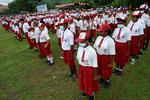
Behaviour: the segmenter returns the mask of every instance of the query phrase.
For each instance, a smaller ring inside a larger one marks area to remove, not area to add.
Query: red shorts
[[[112,67],[108,67],[109,63],[109,56],[107,55],[98,55],[98,75],[101,75],[104,80],[109,80],[110,76],[111,78],[112,72]]]
[[[140,45],[140,49],[144,48],[144,44],[145,40],[144,35],[141,36]]]
[[[44,54],[47,56],[51,55],[50,44],[49,42],[49,44],[45,49],[45,45],[47,45],[47,42],[42,42],[44,43],[40,43]]]
[[[116,42],[115,45],[116,49],[116,53],[115,57],[114,61],[115,59],[116,64],[121,65],[119,66],[124,67],[127,62],[128,58],[127,60],[127,43],[122,43]]]
[[[90,37],[95,38],[96,38],[96,30],[90,30]]]
[[[78,75],[78,84],[79,90],[84,92],[86,94],[90,96],[92,96],[93,92],[97,92],[99,90],[98,81],[99,80],[94,80],[94,73],[93,75],[94,71],[94,68],[90,67],[84,67],[80,65],[79,64]]]
[[[138,45],[139,36],[132,36],[131,39],[131,49],[130,47],[131,51],[131,55],[133,56],[137,56],[139,52],[140,48]]]

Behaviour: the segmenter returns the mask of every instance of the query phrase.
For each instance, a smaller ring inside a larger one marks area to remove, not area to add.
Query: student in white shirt
[[[94,100],[94,93],[98,91],[99,87],[98,84],[98,80],[100,77],[100,75],[99,77],[97,73],[98,67],[97,56],[96,52],[88,42],[88,40],[90,36],[91,35],[86,32],[81,32],[78,39],[76,39],[76,42],[79,43],[79,47],[77,53],[77,59],[79,64],[78,75],[78,86],[81,93],[82,91],[82,96],[87,96],[88,98],[88,100]]]
[[[62,53],[61,42],[61,35],[64,31],[60,29],[60,24],[61,23],[57,22],[55,24],[56,29],[56,33],[58,40],[58,44],[61,50],[60,59],[63,59]]]
[[[78,22],[78,26],[80,30],[80,32],[87,32],[89,27],[88,21],[87,21],[85,16],[81,16],[81,20]]]
[[[150,38],[150,30],[149,32],[150,28],[150,16],[148,14],[149,10],[145,10],[142,16],[141,15],[141,19],[143,19],[146,25],[146,27],[144,31],[145,35],[144,48],[145,51],[148,47],[149,42]]]
[[[115,68],[113,72],[117,74],[118,75],[122,75],[123,68],[124,68],[128,61],[130,43],[131,40],[130,29],[129,29],[125,26],[124,25],[125,21],[126,23],[126,18],[124,17],[120,17],[122,18],[117,18],[118,22],[118,28],[115,29],[113,33],[112,37],[115,41],[115,45],[116,51],[115,59],[114,60],[116,64],[116,70]]]
[[[112,74],[113,61],[115,53],[115,43],[113,39],[109,36],[111,34],[110,29],[110,25],[108,24],[104,24],[100,27],[102,28],[97,29],[97,32],[100,33],[100,37],[99,35],[98,38],[96,40],[94,44],[94,48],[95,48],[98,55],[98,74],[101,75],[102,79],[101,77],[101,81],[102,81],[105,88],[108,88],[110,85],[110,80],[109,80]]]
[[[47,62],[49,65],[53,65],[54,63],[52,54],[50,48],[50,38],[47,30],[45,30],[45,27],[47,27],[43,24],[41,24],[40,29],[41,33],[40,36],[40,40],[41,48],[47,57]]]
[[[63,26],[62,24],[61,29],[65,32],[62,32],[61,37],[61,45],[63,52],[63,58],[65,63],[69,65],[70,71],[70,76],[74,82],[75,78],[76,80],[76,68],[74,58],[74,37],[73,33],[69,30],[68,26],[68,22],[69,20],[68,19],[64,19],[63,24],[62,22]]]
[[[17,39],[20,41],[22,41],[22,37],[19,30],[19,26],[17,22],[15,25],[15,32],[17,36]]]
[[[95,41],[96,37],[97,22],[94,20],[94,16],[91,16],[89,23],[90,32],[90,36],[92,39],[92,41]]]
[[[23,31],[26,39],[29,45],[29,49],[32,49],[32,44],[28,35],[28,31],[30,27],[27,21],[26,20],[25,18],[23,26]]]
[[[142,27],[141,23],[138,22],[139,16],[139,11],[135,11],[134,13],[133,11],[132,18],[132,19],[127,26],[131,31],[131,57],[132,55],[131,64],[135,65],[133,64],[135,64],[138,57],[138,56],[140,49],[140,36],[143,31],[143,25]]]

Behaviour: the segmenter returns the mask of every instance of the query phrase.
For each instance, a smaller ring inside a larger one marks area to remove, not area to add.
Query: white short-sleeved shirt
[[[61,44],[63,50],[71,50],[71,46],[74,45],[74,36],[72,32],[68,29],[65,30],[65,31],[61,33],[61,42],[62,46]]]
[[[76,28],[75,24],[72,23],[70,26],[70,31],[74,33],[76,32]]]
[[[62,29],[57,29],[56,34],[58,38],[61,38],[61,33],[62,35],[64,31],[60,30]]]
[[[147,26],[150,24],[150,16],[148,14],[144,13],[141,17],[141,20],[142,18]]]
[[[88,24],[87,20],[80,20],[78,24],[80,25],[78,25],[80,29],[81,30],[88,30],[88,28],[89,24]]]
[[[109,36],[104,37],[100,36],[96,39],[96,40],[94,44],[94,49],[95,47],[96,51],[99,55],[115,55],[116,54],[115,51],[115,43],[113,39]],[[103,41],[100,48],[99,49],[99,45],[102,39],[104,40]],[[103,39],[103,38],[104,38],[105,39]]]
[[[95,50],[89,45],[90,46],[85,47],[87,48],[79,47],[78,50],[77,55],[77,59],[80,65],[87,67],[91,67],[96,68],[98,67],[97,60],[97,55]],[[82,59],[83,53],[85,50],[84,61]]]
[[[97,22],[95,21],[90,21],[89,25],[90,29],[95,30],[97,29]]]
[[[28,35],[30,39],[33,39],[34,37],[34,32],[30,31],[32,32],[28,32]]]
[[[41,33],[40,36],[40,42],[43,43],[41,42],[46,42],[51,39],[50,38],[50,37],[47,30],[44,29]]]
[[[28,23],[26,21],[23,25],[23,31],[24,33],[28,33],[28,31],[30,27]]]
[[[122,43],[124,43],[131,40],[131,37],[130,32],[131,32],[125,25],[121,30],[120,34],[120,38],[118,40],[118,36],[119,34],[120,28],[116,28],[113,33],[112,38],[116,40],[115,41]]]
[[[36,41],[36,43],[38,43],[40,36],[41,32],[39,28],[40,27],[35,27],[34,33],[34,37]]]
[[[15,32],[19,33],[19,27],[17,26],[15,26]]]
[[[140,36],[142,32],[143,33],[143,26],[141,25],[141,23],[139,23],[138,21],[134,23],[133,23],[133,21],[130,21],[129,24],[127,26],[130,30],[132,26],[132,29],[130,33],[131,33],[131,36]],[[132,25],[133,25],[133,28]],[[134,24],[134,25],[133,25]]]

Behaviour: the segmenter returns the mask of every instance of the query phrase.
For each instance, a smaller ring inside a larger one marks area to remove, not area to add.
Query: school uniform
[[[78,24],[78,28],[79,27],[81,32],[87,32],[89,25],[87,21],[88,20],[80,20]]]
[[[22,41],[22,38],[20,33],[19,28],[18,26],[15,26],[15,32],[17,36],[17,39],[20,41]]]
[[[86,95],[93,96],[94,92],[97,92],[99,90],[98,81],[99,80],[94,80],[94,69],[97,69],[98,68],[97,59],[97,55],[95,50],[89,45],[90,46],[84,47],[86,48],[82,47],[79,47],[78,50],[77,55],[77,59],[79,64],[78,75],[78,84],[79,90],[85,93]]]
[[[116,49],[115,53],[116,51],[115,60],[116,64],[118,64],[121,68],[122,69],[124,67],[128,60],[129,55],[127,55],[128,48],[129,48],[127,44],[127,42],[131,41],[131,39],[130,30],[125,26],[122,28],[116,28],[113,33],[112,37],[115,41],[115,51]]]
[[[107,80],[109,80],[110,76],[111,78],[112,72],[112,67],[107,66],[109,65],[109,56],[114,56],[116,54],[115,51],[115,43],[113,39],[109,36],[104,37],[100,36],[96,39],[96,40],[94,44],[94,48],[95,48],[98,55],[98,74],[102,76],[102,79]]]
[[[31,41],[28,35],[28,31],[30,27],[28,23],[26,21],[23,25],[23,31],[26,39],[31,49],[32,45]]]
[[[45,55],[48,56],[51,54],[50,45],[50,38],[47,30],[43,30],[40,35],[40,39],[39,37],[40,40],[39,41],[41,46],[42,52],[44,52]],[[45,44],[46,46],[48,41],[48,45],[49,46],[45,47]]]
[[[142,32],[143,34],[143,25],[142,27],[141,23],[138,22],[138,21],[134,23],[133,21],[130,21],[127,27],[131,30],[130,34],[131,32],[131,55],[133,56],[137,56],[139,52],[140,48],[139,45],[139,39]]]
[[[71,53],[74,51],[71,50],[71,46],[75,45],[74,44],[74,36],[72,32],[67,28],[64,32],[61,33],[61,47],[63,51],[63,57],[64,63],[68,64],[70,68],[70,71],[75,72],[70,74],[76,74],[76,68],[74,58],[74,54],[72,58],[71,56]]]
[[[97,26],[97,22],[93,20],[94,21],[90,21],[89,25],[90,29],[90,37],[94,39],[96,38],[96,32]]]

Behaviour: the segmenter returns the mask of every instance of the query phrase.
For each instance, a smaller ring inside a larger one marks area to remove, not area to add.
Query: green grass
[[[68,71],[68,66],[64,64],[62,60],[59,59],[60,50],[57,44],[57,40],[55,35],[53,34],[51,35],[51,39],[52,51],[55,61],[55,65],[51,66],[49,66],[45,63],[46,59],[41,59],[38,57],[38,53],[36,53],[32,50],[29,50],[27,44],[25,40],[22,42],[18,42],[12,35],[12,34],[7,32],[0,27],[0,100],[86,100],[86,98],[82,99],[79,95],[77,84],[77,81],[73,82],[68,78],[65,76],[68,74],[69,70]],[[111,79],[112,84],[110,88],[106,89],[101,86],[100,87],[100,91],[96,95],[96,96],[95,100],[149,100],[150,96],[150,73],[149,75],[150,69],[150,48],[148,51],[144,52],[144,54],[140,59],[137,65],[133,66],[132,67],[129,63],[125,68],[124,74],[121,77],[113,75]],[[52,77],[55,76],[56,78]]]

